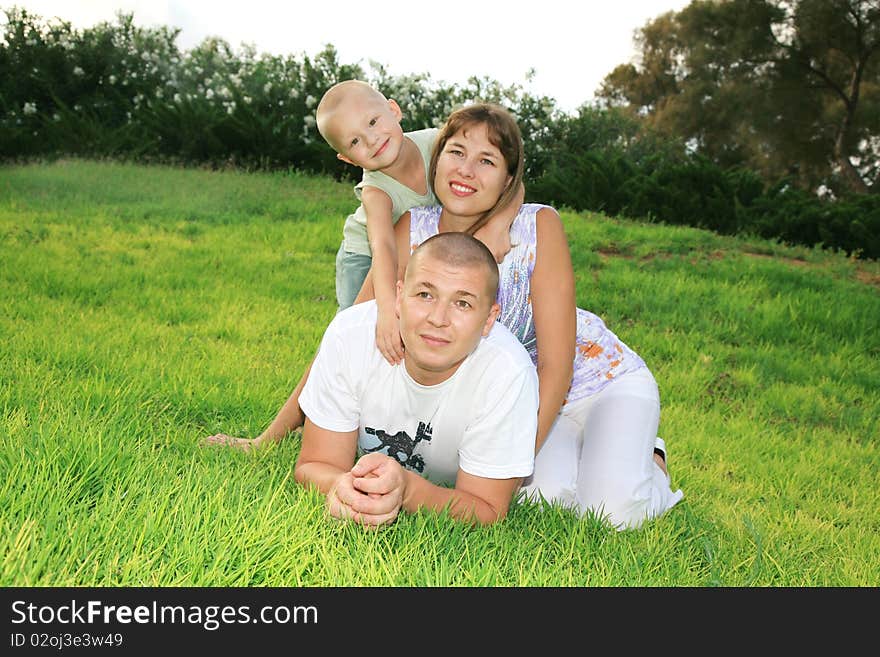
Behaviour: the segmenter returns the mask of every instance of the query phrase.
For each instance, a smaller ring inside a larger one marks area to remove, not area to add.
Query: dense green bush
[[[748,229],[760,236],[780,239],[787,242],[813,245],[819,244],[840,249],[847,253],[870,258],[880,258],[880,196],[874,195],[851,196],[834,201],[818,200],[807,192],[781,183],[754,201],[751,210],[751,222]]]
[[[530,186],[530,194],[569,207],[649,219],[671,224],[691,225],[730,234],[738,233],[749,222],[744,208],[762,194],[762,183],[755,173],[739,170],[724,170],[706,159],[688,153],[684,145],[647,130],[638,120],[616,109],[600,110],[586,107],[581,109],[578,116],[565,118],[549,166]]]
[[[317,133],[313,114],[319,98],[334,83],[351,78],[367,79],[402,106],[405,130],[438,126],[455,107],[476,99],[502,103],[518,117],[529,152],[538,154],[558,112],[552,99],[531,97],[518,85],[504,87],[489,79],[471,78],[466,85],[434,85],[427,75],[392,77],[377,63],[366,71],[359,65],[341,64],[332,45],[314,57],[258,55],[249,45],[236,52],[222,39],[212,38],[183,53],[176,46],[177,29],[135,27],[131,15],[119,14],[115,23],[104,22],[80,31],[63,21],[47,22],[23,9],[6,10],[7,21],[0,46],[0,158],[56,154],[107,155],[260,168],[295,168],[352,177],[358,172],[339,162]],[[538,155],[530,163],[532,175],[541,159]]]
[[[539,176],[528,182],[528,198],[580,210],[589,210],[672,224],[695,226],[726,234],[749,233],[793,243],[812,245],[820,244],[863,257],[880,258],[880,197],[874,195],[825,200],[782,182],[769,186],[753,171],[742,169],[723,169],[706,158],[689,153],[684,144],[652,132],[636,119],[618,110],[583,107],[577,117],[564,117],[558,121],[557,139],[552,145],[548,163]]]
[[[66,22],[47,23],[19,8],[6,11],[7,22],[0,54],[0,157],[61,154],[110,155],[218,165],[229,164],[251,167],[294,167],[340,174],[344,168],[320,140],[314,127],[314,106],[324,90],[339,80],[363,75],[360,67],[340,65],[331,47],[314,58],[258,56],[247,46],[236,54],[222,39],[208,39],[195,48],[182,54],[176,45],[177,30],[135,27],[130,15],[120,14],[116,23],[102,23],[84,30],[75,30]]]
[[[296,168],[353,180],[360,172],[340,162],[316,132],[314,113],[319,98],[334,83],[355,77],[371,82],[402,106],[406,131],[439,125],[455,107],[477,100],[500,103],[511,110],[520,124],[527,154],[526,173],[527,198],[581,210],[585,209],[673,224],[692,225],[730,234],[744,231],[809,245],[820,243],[865,257],[880,258],[878,204],[876,197],[824,201],[781,185],[769,187],[752,171],[724,169],[689,152],[684,143],[648,130],[642,121],[617,110],[583,106],[574,117],[559,111],[551,98],[533,96],[519,85],[503,86],[489,78],[472,78],[462,85],[435,84],[428,74],[391,76],[381,64],[342,64],[331,45],[313,57],[259,55],[248,45],[235,52],[223,39],[210,38],[185,53],[176,46],[178,29],[137,27],[130,14],[80,31],[60,19],[48,22],[17,7],[5,11],[7,20],[0,39],[0,159],[74,155],[266,169]]]

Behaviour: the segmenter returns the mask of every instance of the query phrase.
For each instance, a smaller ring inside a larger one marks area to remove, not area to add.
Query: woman
[[[617,528],[635,527],[663,513],[682,498],[681,491],[671,492],[665,465],[665,445],[656,435],[660,405],[656,382],[642,359],[611,332],[599,317],[575,306],[574,278],[566,236],[558,213],[546,205],[524,204],[510,227],[511,249],[500,264],[500,320],[525,345],[538,369],[540,397],[535,472],[524,484],[525,493],[603,515]],[[498,207],[507,203],[521,183],[524,154],[519,130],[512,116],[501,107],[478,103],[453,112],[439,135],[429,170],[435,193],[442,206],[416,208],[401,217],[396,227],[399,267],[405,268],[411,250],[434,233],[450,231],[475,232]]]

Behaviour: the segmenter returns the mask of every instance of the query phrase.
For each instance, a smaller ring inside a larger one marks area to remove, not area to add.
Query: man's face
[[[424,385],[434,385],[448,379],[465,359],[477,346],[482,336],[487,336],[499,312],[499,306],[488,293],[487,274],[480,266],[455,267],[426,254],[411,261],[405,280],[398,283],[397,300],[397,313],[400,320],[401,337],[405,347],[405,365],[411,378]]]
[[[354,92],[342,102],[334,112],[330,129],[332,144],[337,151],[339,159],[367,170],[382,170],[394,164],[399,156],[403,141],[403,134],[400,123],[402,117],[400,109],[394,100],[385,100],[373,94]]]

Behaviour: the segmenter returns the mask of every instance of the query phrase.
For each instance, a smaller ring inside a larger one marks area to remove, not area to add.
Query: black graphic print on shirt
[[[419,422],[415,439],[411,438],[406,432],[400,431],[392,435],[387,434],[384,430],[365,427],[366,433],[377,437],[380,441],[380,445],[373,448],[365,448],[364,452],[376,452],[381,451],[394,459],[403,466],[420,473],[424,471],[425,462],[420,455],[413,455],[414,448],[421,441],[430,441],[432,436],[432,426],[423,422]]]

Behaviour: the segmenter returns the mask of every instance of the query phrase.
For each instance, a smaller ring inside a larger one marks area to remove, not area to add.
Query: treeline
[[[851,194],[838,199],[822,198],[784,178],[769,184],[755,171],[744,167],[723,168],[705,156],[690,152],[680,140],[669,138],[622,110],[582,107],[577,116],[560,118],[550,152],[544,152],[542,173],[528,185],[529,196],[578,209],[598,210],[609,214],[709,229],[722,234],[749,234],[794,244],[822,245],[864,258],[880,258],[880,195]]]
[[[876,195],[853,195],[822,199],[790,178],[769,180],[750,168],[724,166],[625,108],[584,106],[573,116],[560,111],[552,98],[534,96],[518,85],[504,86],[488,78],[472,78],[462,85],[435,84],[428,74],[390,76],[381,65],[341,64],[332,45],[315,56],[258,54],[248,45],[234,51],[223,39],[208,39],[189,51],[181,51],[176,44],[178,29],[137,27],[131,15],[119,14],[116,21],[80,30],[61,20],[48,21],[17,8],[5,10],[7,20],[0,44],[0,157],[7,161],[70,155],[267,170],[293,168],[351,179],[357,172],[339,162],[315,130],[314,109],[324,90],[342,79],[367,79],[400,104],[407,130],[439,125],[455,107],[478,99],[507,106],[518,117],[527,150],[527,197],[536,201],[666,223],[692,225],[730,234],[745,232],[795,243],[832,247],[861,257],[880,258],[880,201]]]

